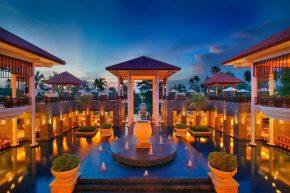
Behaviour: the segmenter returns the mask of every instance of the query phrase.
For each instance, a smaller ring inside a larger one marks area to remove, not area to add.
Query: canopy
[[[239,90],[237,89],[232,87],[228,87],[228,88],[221,90],[224,92],[233,92]]]
[[[191,89],[186,91],[188,93],[194,93],[195,91]]]
[[[250,91],[243,89],[236,91],[240,93],[245,93],[250,92]]]
[[[54,76],[44,82],[47,84],[56,85],[74,85],[78,86],[83,84],[83,81],[82,81],[71,74],[68,72],[66,71],[64,72]]]
[[[178,90],[174,89],[173,89],[168,92],[178,92]]]
[[[206,80],[201,84],[205,86],[218,85],[233,85],[238,84],[243,82],[243,81],[237,78],[231,76],[225,73],[221,72],[218,72],[215,74],[210,78]]]

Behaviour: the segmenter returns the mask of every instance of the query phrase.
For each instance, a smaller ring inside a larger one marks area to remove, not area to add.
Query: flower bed
[[[189,133],[190,131],[191,135],[198,136],[206,136],[211,135],[212,132],[210,127],[202,126],[192,126],[191,128],[190,126]]]
[[[80,127],[76,129],[75,133],[77,136],[86,137],[91,137],[95,135],[97,131],[97,128],[96,127],[86,126],[84,127]]]
[[[103,137],[107,137],[111,136],[113,132],[112,127],[113,126],[109,123],[108,123],[104,122],[106,123],[101,124],[100,130],[102,138]]]
[[[179,123],[178,125],[177,123],[174,129],[176,136],[181,136],[182,137],[186,136],[187,128],[187,126],[183,123]]]

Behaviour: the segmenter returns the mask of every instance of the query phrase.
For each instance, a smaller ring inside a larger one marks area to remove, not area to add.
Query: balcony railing
[[[22,97],[14,98],[10,98],[2,97],[4,98],[0,98],[0,108],[8,108],[19,107],[29,105],[31,104],[31,101],[29,97]]]
[[[53,97],[37,96],[35,99],[37,104],[42,103],[51,103],[58,102],[71,101],[75,100],[75,97],[69,96],[65,96]]]
[[[290,108],[290,97],[256,97],[256,104],[259,105],[272,107],[289,108]]]
[[[246,103],[251,101],[251,97],[249,96],[208,96],[209,100],[217,100],[231,102],[242,103]]]

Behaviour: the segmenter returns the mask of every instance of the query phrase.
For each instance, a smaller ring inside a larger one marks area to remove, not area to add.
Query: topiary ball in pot
[[[56,179],[60,181],[68,181],[72,179],[74,177],[78,170],[80,165],[79,159],[75,156],[71,154],[66,153],[61,156],[58,157],[53,161],[51,169],[51,172]]]
[[[208,165],[212,173],[219,179],[223,181],[226,181],[231,179],[237,172],[237,160],[236,156],[222,152],[211,152],[208,157]]]

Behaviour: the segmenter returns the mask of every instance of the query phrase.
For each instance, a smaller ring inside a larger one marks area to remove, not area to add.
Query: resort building
[[[256,139],[263,139],[267,140],[269,145],[279,145],[283,147],[289,148],[290,120],[290,91],[289,83],[290,71],[290,28],[285,29],[287,30],[282,31],[255,45],[235,56],[223,62],[223,65],[230,66],[230,65],[239,68],[251,68],[251,138],[250,145],[256,145]]]
[[[31,146],[36,146],[37,144],[36,140],[37,124],[36,118],[35,79],[34,77],[35,73],[35,68],[40,67],[51,67],[54,65],[64,65],[66,62],[40,48],[9,32],[2,28],[0,28],[0,78],[11,79],[11,96],[7,98],[1,95],[1,101],[0,116],[1,122],[0,126],[1,138],[1,146],[7,143],[11,143],[12,146],[17,146],[19,141],[25,136],[27,139],[31,140]],[[21,85],[24,92],[20,93],[19,92]],[[18,131],[18,127],[22,127],[22,131]]]

